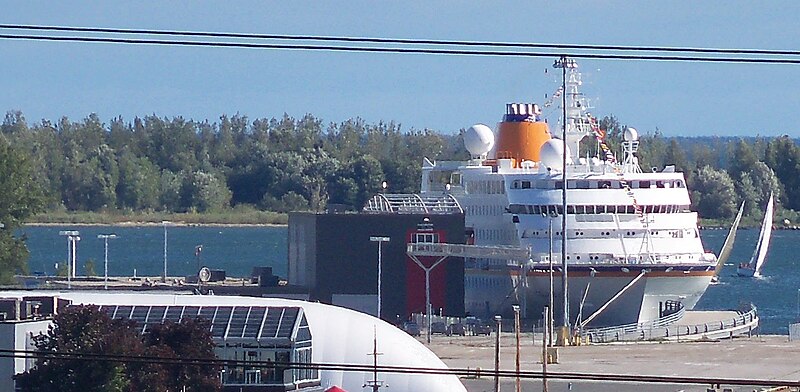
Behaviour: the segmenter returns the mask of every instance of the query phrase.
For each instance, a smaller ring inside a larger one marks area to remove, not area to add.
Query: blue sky
[[[395,120],[406,130],[427,128],[448,133],[479,123],[494,124],[502,117],[506,102],[541,102],[557,88],[555,73],[544,74],[554,59],[315,52],[276,50],[172,47],[0,40],[0,111],[21,110],[30,123],[65,116],[78,121],[94,111],[105,121],[120,115],[127,120],[151,114],[217,121],[220,115],[239,113],[252,119],[313,114],[328,123],[359,117],[370,123]],[[799,50],[800,2],[782,1],[765,2],[737,1],[665,2],[635,1],[454,2],[298,1],[86,2],[7,1],[0,23],[249,33],[545,43]],[[669,136],[720,135],[799,135],[794,115],[800,106],[800,65],[757,65],[595,60],[582,60],[586,93],[593,101],[595,116],[612,115],[643,133],[659,130]]]

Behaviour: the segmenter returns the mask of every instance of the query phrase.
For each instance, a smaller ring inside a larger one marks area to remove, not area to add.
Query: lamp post
[[[71,279],[73,276],[75,268],[76,248],[77,241],[81,240],[80,239],[78,231],[69,230],[71,231],[59,231],[59,235],[66,237],[68,246],[67,249],[67,272],[68,288],[71,288]]]
[[[553,332],[554,324],[553,320],[554,302],[554,290],[553,245],[553,214],[548,214],[549,227],[548,231],[549,235],[549,253],[548,257],[549,263],[549,307],[547,320],[548,338],[548,346],[552,346]]]
[[[201,255],[203,250],[203,246],[204,245],[200,244],[195,247],[196,265],[196,269],[198,274],[199,273],[201,266]]]
[[[521,392],[520,367],[520,305],[512,305],[513,310],[514,314],[514,320],[516,348],[515,361],[515,369],[516,381],[515,379],[516,392]]]
[[[162,223],[164,230],[164,255],[163,253],[164,261],[162,281],[162,282],[166,283],[167,279],[167,226],[171,224],[171,223],[172,222],[164,220],[166,221],[162,221]]]
[[[562,198],[561,227],[562,286],[563,302],[563,317],[561,329],[561,336],[564,346],[568,344],[570,332],[568,291],[568,268],[566,256],[566,232],[567,226],[566,222],[567,198],[567,178],[566,174],[567,164],[567,87],[566,81],[568,68],[577,68],[577,62],[562,55],[559,59],[554,62],[553,67],[562,69],[562,141],[563,145],[562,158],[562,171],[561,194]]]
[[[114,234],[101,234],[97,236],[98,239],[102,239],[104,242],[104,289],[107,290],[108,288],[107,283],[108,285],[108,239],[115,239],[118,237]]]
[[[496,315],[494,318],[496,322],[497,332],[496,330],[495,353],[495,361],[494,384],[494,391],[499,392],[499,364],[500,342],[500,335],[501,329],[502,319],[500,315]]]
[[[377,266],[377,317],[380,318],[381,316],[381,291],[382,269],[382,243],[390,241],[390,237],[382,236],[371,236],[369,241],[378,243]]]

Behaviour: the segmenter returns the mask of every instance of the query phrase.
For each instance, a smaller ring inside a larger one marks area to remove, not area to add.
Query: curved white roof
[[[312,360],[319,363],[373,365],[373,336],[377,335],[377,351],[383,354],[378,357],[378,366],[399,366],[447,369],[446,365],[431,351],[421,343],[403,331],[375,317],[348,309],[325,304],[285,299],[230,296],[206,296],[165,293],[156,294],[127,292],[68,291],[60,292],[47,291],[37,292],[2,292],[3,297],[13,296],[50,295],[71,300],[76,304],[113,305],[136,305],[263,306],[294,306],[303,308],[313,336]],[[386,373],[379,373],[377,378],[387,383],[393,392],[440,391],[467,391],[455,375],[437,375]],[[320,370],[321,384],[326,388],[336,385],[348,391],[361,391],[365,382],[373,379],[372,373]]]

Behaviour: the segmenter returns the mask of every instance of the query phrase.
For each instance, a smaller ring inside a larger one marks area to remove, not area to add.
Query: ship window
[[[620,181],[612,181],[612,183],[611,184],[613,189],[620,189],[622,188],[621,183]]]
[[[517,180],[516,180],[512,182],[512,189],[519,189],[520,187],[520,182]]]
[[[636,209],[635,206],[626,206],[626,213],[631,214],[632,214],[636,213]]]
[[[663,181],[656,181],[656,187],[659,188],[664,188],[665,186]]]
[[[450,179],[450,184],[459,185],[461,185],[461,174],[455,172],[451,174]]]
[[[589,189],[589,181],[583,180],[578,180],[576,183],[576,188],[579,189]]]
[[[521,188],[524,189],[530,189],[531,187],[531,182],[526,180],[525,180],[521,182]]]
[[[650,188],[650,182],[648,181],[639,181],[639,188],[641,188],[645,189]]]
[[[602,189],[607,189],[611,188],[611,182],[609,181],[599,181],[598,183],[598,187]]]
[[[419,243],[437,243],[439,242],[438,237],[438,233],[415,233],[414,238],[414,242]]]
[[[554,189],[563,189],[563,181],[555,181],[554,184]]]
[[[575,206],[570,205],[568,206],[567,207],[567,214],[575,214]]]

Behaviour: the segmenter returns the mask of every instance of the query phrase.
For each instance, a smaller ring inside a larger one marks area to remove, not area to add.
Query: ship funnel
[[[547,123],[539,121],[540,108],[535,104],[529,104],[511,103],[506,106],[507,110],[502,122],[498,125],[498,134],[494,149],[494,159],[513,159],[517,168],[524,161],[540,162],[540,150],[545,141],[552,139]]]

